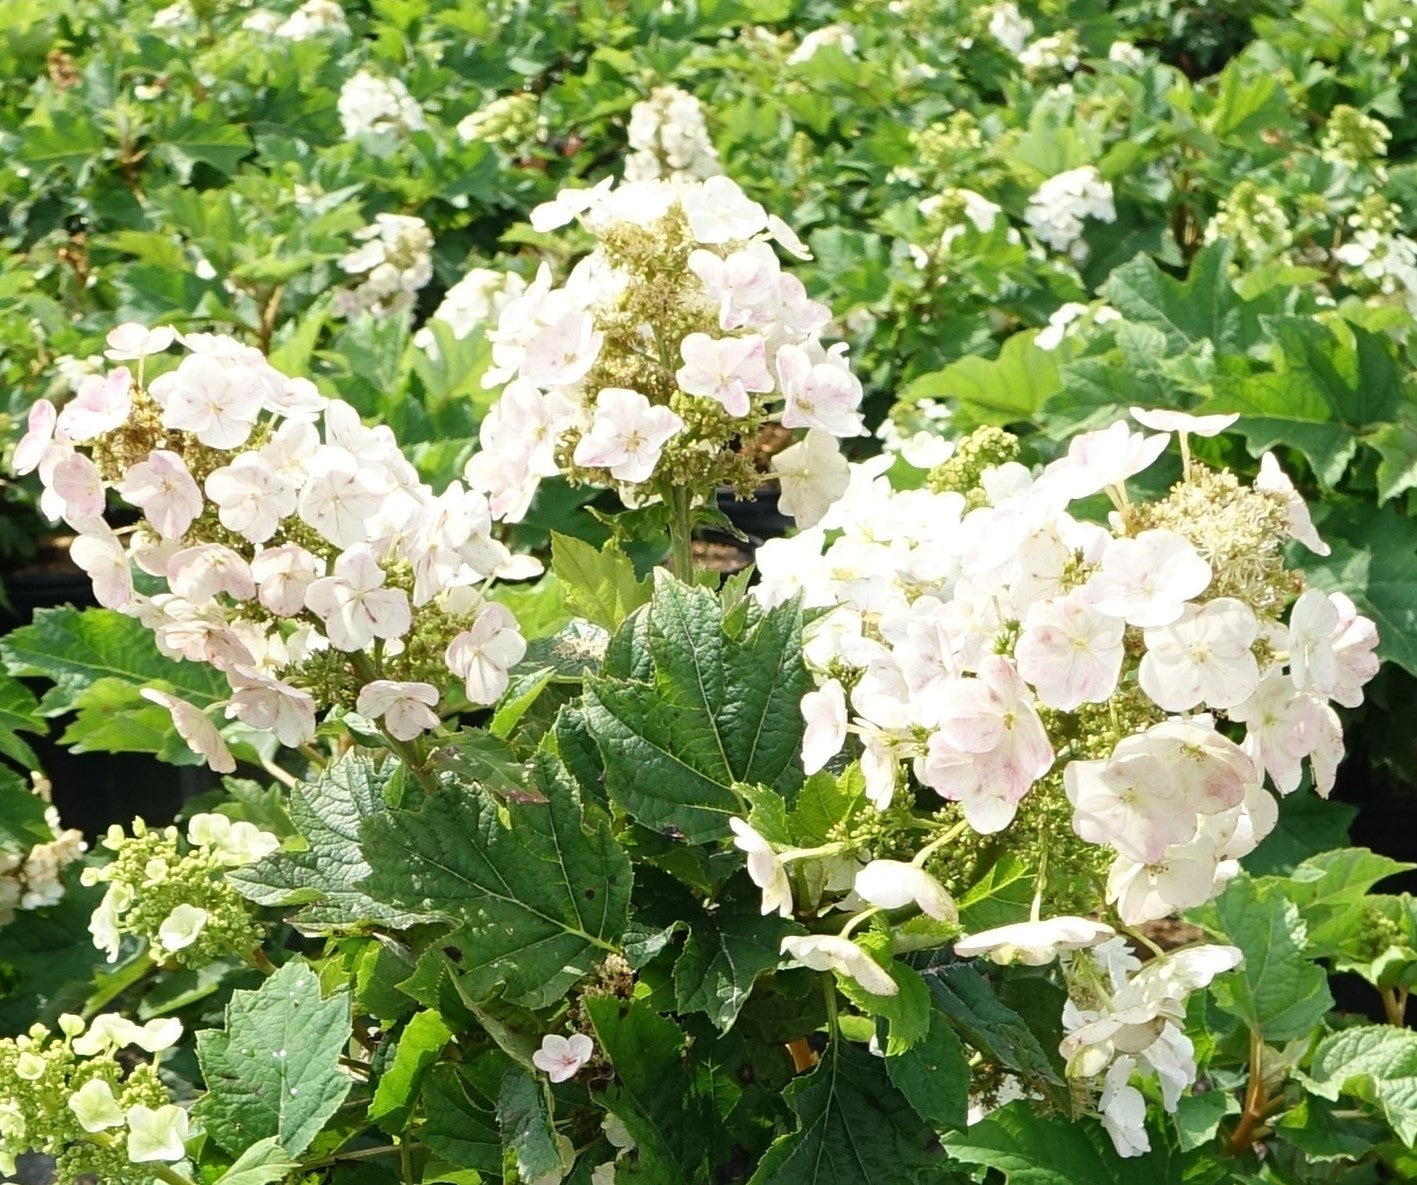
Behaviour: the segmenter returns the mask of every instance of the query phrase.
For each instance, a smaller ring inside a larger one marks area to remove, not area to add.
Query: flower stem
[[[140,956],[115,973],[113,977],[89,998],[81,1014],[85,1020],[90,1020],[105,1008],[114,999],[155,969],[155,964],[149,952]]]
[[[915,867],[923,867],[928,858],[938,849],[957,838],[968,829],[968,822],[961,821],[923,847],[913,858],[912,863]]]
[[[191,1180],[164,1164],[158,1163],[151,1163],[145,1167],[154,1177],[171,1185],[194,1185]]]
[[[676,579],[687,584],[692,584],[694,579],[694,569],[692,549],[692,529],[693,525],[692,492],[688,487],[673,486],[670,501],[671,516],[669,527],[671,546],[671,570]]]

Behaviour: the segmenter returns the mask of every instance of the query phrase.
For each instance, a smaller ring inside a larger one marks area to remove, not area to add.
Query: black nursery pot
[[[127,827],[136,815],[158,826],[172,820],[183,801],[215,785],[215,776],[202,767],[177,767],[141,753],[73,753],[58,743],[66,722],[61,718],[51,722],[51,732],[45,736],[24,736],[51,784],[53,800],[65,825],[99,836],[114,822]],[[42,561],[3,575],[9,609],[0,607],[0,636],[30,623],[38,609],[70,605],[80,608],[98,607],[88,576],[59,548],[48,548]],[[36,684],[32,690],[41,695],[45,687]]]
[[[793,525],[793,520],[779,510],[779,490],[774,486],[762,486],[752,500],[740,500],[732,489],[722,488],[717,491],[716,499],[717,509],[748,539],[738,541],[751,555],[759,545],[769,539],[783,537]]]

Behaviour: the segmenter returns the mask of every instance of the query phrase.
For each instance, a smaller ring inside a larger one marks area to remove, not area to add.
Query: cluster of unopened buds
[[[176,827],[150,830],[140,818],[134,821],[130,837],[115,823],[101,843],[112,855],[107,865],[85,867],[81,880],[86,885],[106,884],[106,893],[92,915],[89,929],[96,946],[115,963],[125,935],[132,935],[146,944],[149,957],[158,964],[175,963],[199,969],[222,957],[247,958],[264,935],[245,900],[225,878],[226,871],[259,861],[280,846],[277,837],[247,821],[233,821],[221,814],[194,814],[187,827],[185,852],[181,850]]]
[[[99,603],[142,620],[167,656],[210,664],[226,674],[232,696],[222,704],[197,707],[156,688],[144,693],[171,711],[178,732],[218,772],[234,770],[234,760],[211,716],[218,706],[250,729],[272,733],[287,747],[312,739],[319,711],[336,706],[376,720],[398,742],[437,727],[454,678],[462,685],[452,705],[493,703],[525,648],[511,612],[485,597],[494,576],[526,577],[541,570],[538,562],[512,554],[494,537],[487,498],[454,482],[439,495],[419,479],[388,427],[365,427],[353,408],[275,370],[259,352],[228,337],[125,325],[109,334],[107,356],[123,365],[88,379],[62,410],[45,400],[35,404],[13,460],[17,473],[39,470],[44,511],[75,528],[72,558],[91,576]],[[110,491],[143,514],[124,538],[104,517]],[[174,367],[166,352],[179,341],[188,352]],[[153,581],[135,585],[134,568]],[[144,370],[165,369],[146,383]]]
[[[134,1180],[134,1165],[172,1164],[185,1160],[189,1124],[186,1110],[174,1102],[159,1078],[155,1062],[136,1062],[127,1050],[131,1046],[155,1057],[175,1044],[183,1032],[179,1020],[161,1017],[140,1025],[116,1013],[104,1013],[88,1021],[73,1013],[59,1016],[56,1033],[40,1023],[19,1037],[0,1039],[0,1173],[14,1174],[18,1155],[35,1151],[55,1157],[58,1181],[75,1181],[89,1176],[108,1181]]]
[[[848,368],[844,345],[825,347],[819,337],[831,319],[829,309],[809,299],[801,282],[782,269],[773,244],[803,259],[807,250],[791,230],[724,176],[702,181],[645,181],[568,190],[532,212],[532,226],[544,233],[577,219],[596,243],[559,287],[545,265],[525,293],[509,303],[490,332],[493,363],[484,380],[489,387],[507,384],[479,430],[482,448],[469,462],[465,476],[472,487],[488,494],[494,516],[516,522],[525,514],[541,480],[556,474],[616,487],[631,506],[665,498],[675,489],[702,495],[721,484],[751,491],[760,480],[749,451],[738,448],[768,421],[819,432],[814,469],[829,472],[836,496],[845,487],[846,471],[835,439],[862,433],[861,385]]]

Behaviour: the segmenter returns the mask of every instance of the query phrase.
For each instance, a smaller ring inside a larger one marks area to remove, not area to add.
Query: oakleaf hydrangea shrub
[[[1372,891],[1405,865],[1343,844],[1326,806],[1353,722],[1394,700],[1377,659],[1408,654],[1391,592],[1409,582],[1411,232],[1405,16],[1396,5],[1076,10],[1014,3],[680,7],[411,4],[365,9],[313,1],[259,7],[180,3],[144,15],[141,37],[75,12],[47,57],[52,15],[22,8],[7,83],[23,132],[1,172],[18,262],[0,285],[17,468],[92,580],[98,611],[50,610],[0,644],[11,678],[0,680],[0,753],[33,766],[19,733],[64,716],[65,743],[206,763],[214,784],[171,827],[132,819],[88,847],[23,786],[0,779],[0,1024],[0,1169],[29,1149],[55,1157],[60,1177],[196,1185],[584,1182],[1348,1181],[1414,1177],[1407,1000],[1417,959],[1411,899]],[[720,493],[768,486],[798,530],[761,547],[753,580],[698,570]],[[1330,970],[1371,984],[1375,1023],[1332,1012]]]

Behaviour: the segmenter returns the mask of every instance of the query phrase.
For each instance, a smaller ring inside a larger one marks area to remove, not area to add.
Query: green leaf
[[[1102,286],[1099,294],[1120,312],[1126,320],[1152,326],[1165,334],[1170,351],[1180,353],[1193,343],[1210,339],[1218,353],[1244,353],[1253,332],[1253,315],[1247,316],[1244,304],[1235,293],[1228,276],[1231,250],[1223,239],[1196,253],[1186,280],[1177,280],[1163,272],[1149,256],[1141,254],[1116,269]]]
[[[562,584],[567,608],[572,612],[605,629],[614,631],[632,611],[651,599],[653,585],[650,579],[636,579],[633,563],[612,538],[599,550],[586,541],[552,531],[552,571]]]
[[[1203,1092],[1186,1094],[1178,1101],[1175,1117],[1181,1151],[1190,1151],[1213,1143],[1224,1116],[1240,1113],[1241,1109],[1238,1099],[1229,1090],[1211,1089]]]
[[[225,1011],[225,1030],[204,1030],[197,1035],[198,1057],[208,1091],[196,1108],[211,1139],[233,1155],[242,1153],[253,1141],[273,1136],[294,1157],[305,1151],[340,1105],[354,1083],[338,1063],[351,1036],[350,996],[343,991],[323,1000],[317,976],[303,961],[292,960],[268,979],[257,991],[235,991]]]
[[[731,891],[724,896],[715,912],[692,924],[692,931],[674,967],[675,1008],[681,1012],[705,1012],[720,1031],[730,1030],[758,977],[778,965],[782,938],[801,929],[793,923],[776,916],[760,917],[755,902],[741,900]]]
[[[206,164],[227,176],[233,175],[243,158],[252,151],[251,139],[239,125],[225,120],[203,120],[188,116],[162,135],[156,150],[173,168],[180,183],[186,186],[194,168],[198,163]]]
[[[1417,1142],[1417,1032],[1389,1025],[1372,1025],[1352,1028],[1329,1036],[1317,1048],[1306,1084],[1312,1092],[1331,1101],[1342,1095],[1358,1099],[1377,1108],[1403,1143],[1410,1148]]]
[[[1061,376],[1053,352],[1039,349],[1033,344],[1034,332],[1021,332],[1011,336],[1004,343],[997,358],[989,359],[970,354],[938,371],[924,375],[912,382],[901,397],[908,401],[931,399],[947,402],[957,407],[959,416],[967,423],[1003,426],[1033,420],[1046,401],[1061,389]]]
[[[803,780],[797,757],[804,728],[798,703],[812,685],[801,658],[802,613],[796,599],[766,612],[751,604],[740,632],[727,634],[719,599],[710,591],[683,585],[658,572],[654,600],[626,621],[611,643],[604,675],[587,681],[584,718],[604,758],[606,787],[611,799],[638,822],[697,843],[728,835],[727,818],[741,810],[735,783],[763,784],[790,799]]]
[[[1251,453],[1257,456],[1276,445],[1287,445],[1302,451],[1321,485],[1329,489],[1339,482],[1356,451],[1361,430],[1393,418],[1402,399],[1400,374],[1382,339],[1359,328],[1350,328],[1355,343],[1350,347],[1332,329],[1310,318],[1270,317],[1263,322],[1276,350],[1274,372],[1216,381],[1216,395],[1204,405],[1207,410],[1240,412],[1242,417],[1235,430],[1245,436]]]
[[[539,1009],[557,1000],[615,945],[626,924],[631,884],[630,862],[603,819],[588,823],[568,775],[555,759],[540,753],[535,766],[546,803],[512,802],[504,806],[483,792],[434,795],[421,812],[397,811],[365,820],[363,849],[372,869],[363,888],[377,900],[397,908],[441,916],[460,926],[451,940],[463,949],[468,969],[463,987],[476,997],[485,997],[501,984],[510,1002]]]
[[[399,1036],[392,1061],[380,1077],[369,1110],[368,1119],[393,1136],[405,1127],[425,1074],[452,1036],[452,1031],[437,1011],[427,1010],[418,1013],[409,1020]]]
[[[1171,1159],[1164,1145],[1143,1156],[1130,1158],[1118,1156],[1102,1126],[1094,1121],[1072,1121],[1066,1114],[1044,1117],[1029,1101],[1016,1101],[996,1110],[963,1131],[945,1136],[945,1146],[954,1159],[995,1169],[1012,1185],[1179,1185],[1182,1178],[1178,1163]]]
[[[369,820],[388,816],[384,793],[392,766],[377,769],[369,758],[350,754],[323,771],[316,783],[299,785],[291,791],[290,818],[308,846],[302,852],[281,849],[245,867],[231,871],[227,876],[245,897],[265,906],[302,906],[289,921],[301,931],[312,934],[364,929],[373,924],[400,930],[427,918],[417,912],[395,908],[366,894],[360,886],[371,870],[361,844],[361,828]]]
[[[23,677],[45,676],[56,684],[40,700],[39,714],[51,717],[74,709],[86,691],[102,678],[115,678],[140,686],[158,684],[200,709],[230,698],[230,689],[222,675],[210,666],[169,660],[159,653],[149,630],[136,619],[105,609],[79,610],[66,606],[37,610],[32,624],[14,631],[0,641],[0,656],[11,674]]]
[[[1062,1088],[1062,1080],[1045,1050],[1019,1014],[1001,1002],[985,978],[971,967],[958,963],[944,963],[924,969],[922,973],[938,1010],[942,1012],[963,1040],[991,1060],[1031,1082]]]
[[[923,1040],[896,1056],[887,1057],[885,1064],[888,1077],[922,1119],[938,1130],[965,1126],[967,1119],[971,1072],[963,1046],[944,1014],[932,1009],[929,1019],[929,1029]]]
[[[912,1047],[929,1032],[932,1011],[930,990],[920,975],[904,963],[891,957],[891,937],[882,931],[862,935],[857,942],[880,963],[895,982],[898,990],[891,996],[876,995],[848,977],[838,976],[838,988],[856,1007],[867,1015],[884,1019],[888,1026],[888,1039],[885,1050],[887,1057],[895,1056]]]
[[[1340,505],[1324,518],[1319,529],[1333,550],[1328,558],[1303,554],[1300,565],[1308,582],[1328,592],[1345,591],[1353,600],[1360,611],[1374,620],[1379,630],[1378,655],[1417,675],[1417,522],[1401,513],[1391,503],[1379,509],[1357,502]]]
[[[850,1042],[840,1041],[829,1047],[821,1062],[809,1075],[795,1079],[785,1090],[786,1102],[799,1119],[799,1129],[776,1140],[761,1160],[749,1185],[905,1185],[940,1163],[935,1133],[920,1120],[887,1076],[883,1061]]]
[[[9,758],[27,771],[39,770],[39,762],[30,746],[16,734],[21,732],[43,735],[46,729],[38,710],[38,701],[25,685],[0,672],[0,755]]]
[[[504,1150],[512,1153],[522,1180],[533,1182],[558,1170],[562,1165],[545,1089],[541,1082],[523,1067],[514,1066],[505,1073],[498,1096],[497,1116]]]
[[[55,837],[45,817],[46,802],[17,774],[0,765],[0,851],[18,856],[26,855],[36,844],[47,843]]]
[[[705,1164],[708,1153],[704,1137],[710,1122],[708,1101],[701,1097],[685,1065],[685,1033],[674,1021],[660,1015],[647,1000],[626,1001],[604,996],[584,998],[584,1004],[595,1031],[596,1043],[615,1068],[615,1082],[597,1094],[597,1101],[623,1123],[638,1147],[638,1169],[648,1185],[680,1185],[684,1182],[707,1180]]]
[[[471,1091],[467,1068],[447,1065],[435,1067],[426,1080],[424,1091],[425,1122],[419,1130],[419,1139],[433,1152],[451,1163],[490,1174],[494,1179],[500,1175],[502,1163],[501,1141],[494,1108],[479,1092]]]
[[[491,733],[476,729],[466,729],[445,740],[433,756],[437,768],[453,774],[464,786],[475,786],[500,798],[522,801],[540,801],[540,794],[529,783],[525,766],[505,740]]]
[[[1417,486],[1417,426],[1405,419],[1399,422],[1382,424],[1364,436],[1364,441],[1378,453],[1380,458],[1376,472],[1377,500],[1379,505]]]
[[[1348,848],[1319,854],[1304,861],[1296,867],[1288,881],[1277,887],[1297,906],[1305,922],[1307,931],[1306,952],[1310,958],[1329,957],[1337,953],[1343,943],[1354,937],[1354,922],[1360,919],[1369,892],[1380,880],[1414,868],[1413,864],[1396,861],[1364,849]]]
[[[1217,900],[1193,914],[1204,925],[1216,929],[1245,954],[1241,967],[1217,979],[1211,990],[1218,1005],[1259,1033],[1265,1042],[1276,1043],[1308,1035],[1334,1005],[1324,971],[1304,954],[1307,930],[1296,906],[1275,887],[1242,876],[1231,882]]]
[[[247,1148],[217,1181],[215,1185],[269,1185],[274,1182],[281,1181],[299,1167],[298,1162],[292,1160],[275,1137],[268,1137],[258,1141]]]

